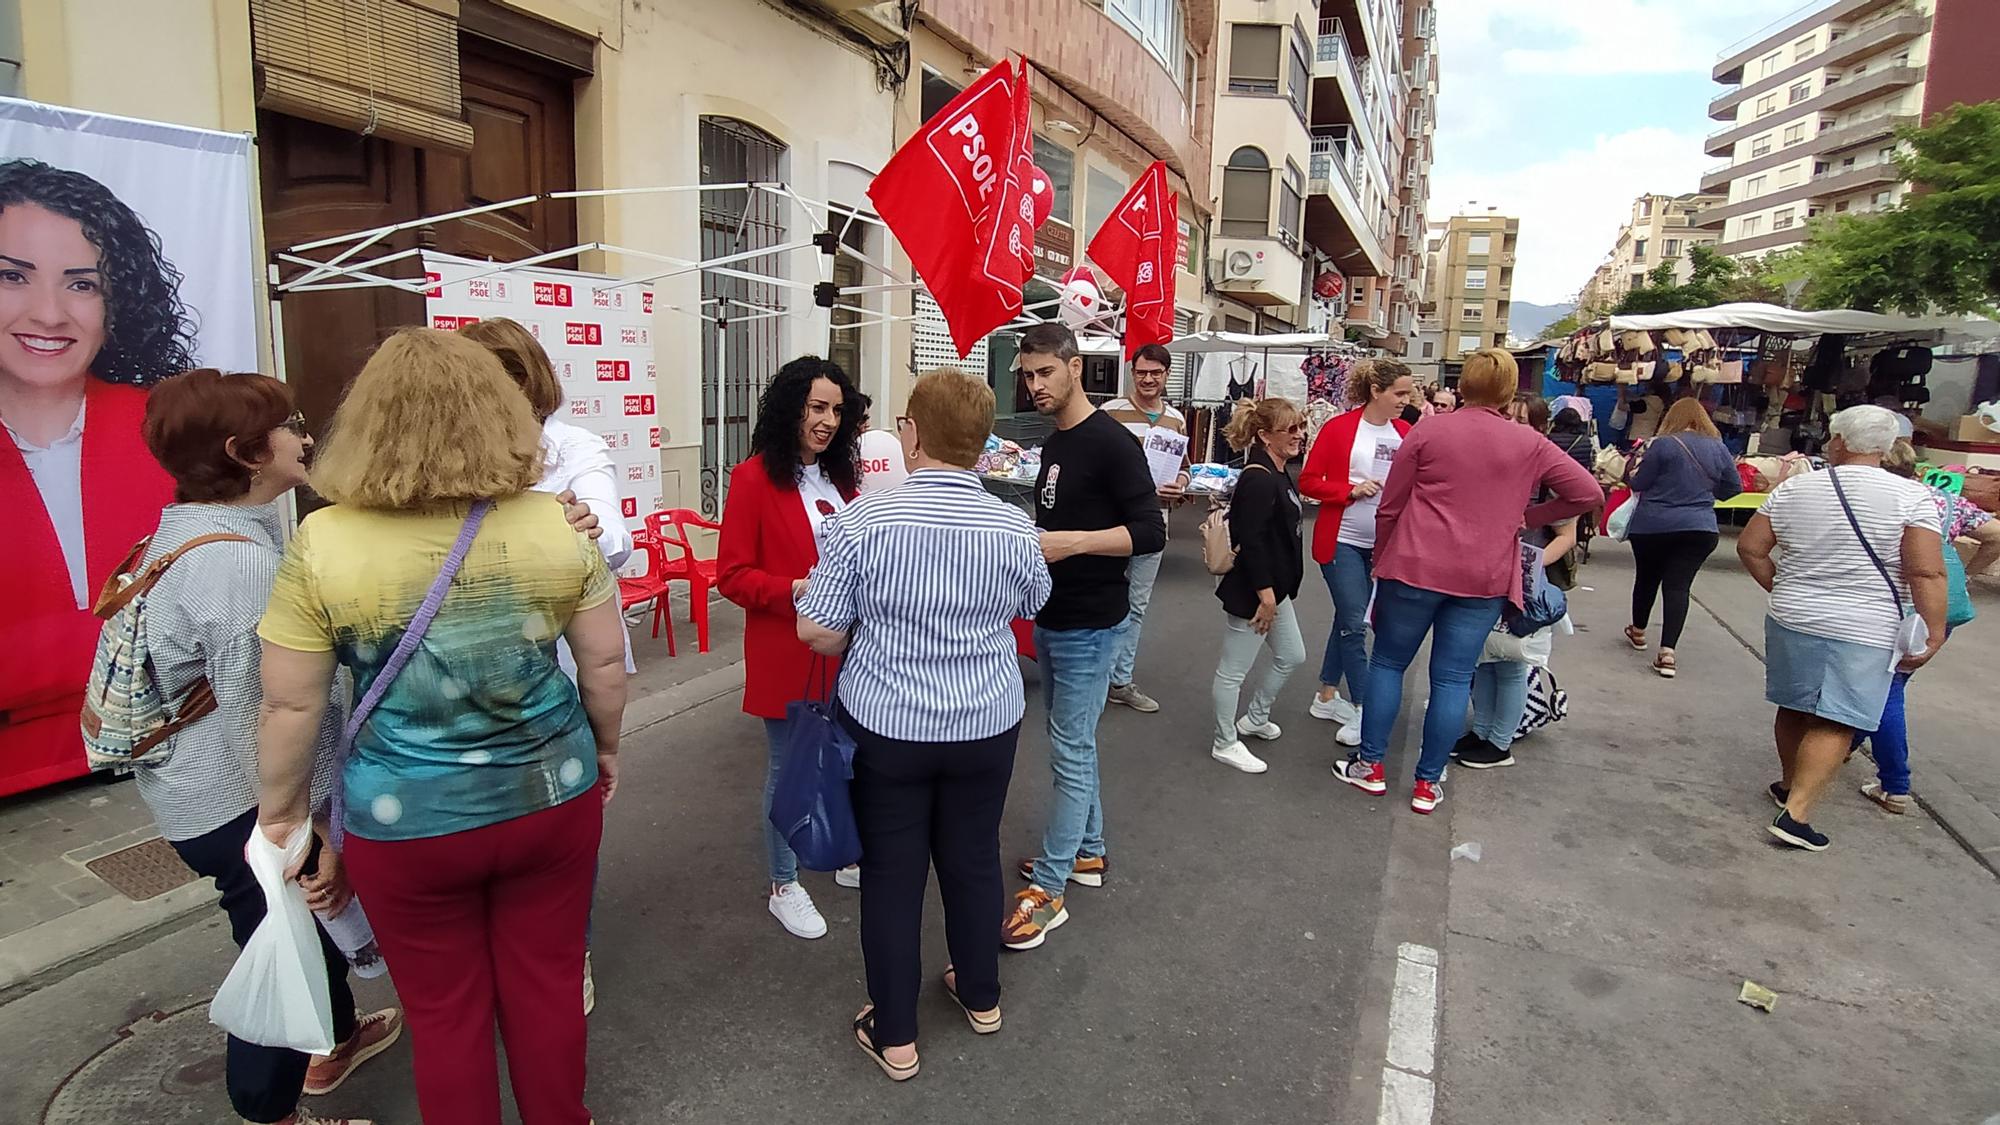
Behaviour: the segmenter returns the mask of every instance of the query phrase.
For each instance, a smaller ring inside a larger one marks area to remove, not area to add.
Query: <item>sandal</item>
[[[1677,669],[1674,654],[1669,651],[1661,651],[1652,662],[1652,669],[1661,677],[1671,679],[1677,675]]]
[[[972,1029],[979,1035],[993,1034],[1002,1028],[1002,1015],[997,1007],[989,1012],[975,1012],[966,1005],[960,997],[955,985],[955,968],[948,965],[943,978],[945,990],[964,1012]]]
[[[1644,651],[1648,647],[1644,629],[1627,626],[1624,630],[1625,637],[1632,648],[1637,651]]]
[[[916,1076],[919,1070],[919,1060],[914,1058],[907,1064],[896,1064],[887,1059],[883,1049],[874,1043],[874,1005],[870,1004],[863,1009],[853,1021],[853,1025],[856,1042],[877,1064],[890,1079],[899,1082],[906,1081]]]

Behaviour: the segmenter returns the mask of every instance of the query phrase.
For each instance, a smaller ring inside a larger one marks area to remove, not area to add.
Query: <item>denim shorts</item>
[[[1779,707],[1814,715],[1864,732],[1878,727],[1892,684],[1889,649],[1816,636],[1793,630],[1766,616],[1766,700]]]

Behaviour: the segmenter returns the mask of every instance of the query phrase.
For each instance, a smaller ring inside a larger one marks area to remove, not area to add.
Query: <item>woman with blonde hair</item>
[[[1720,540],[1714,502],[1737,495],[1742,486],[1733,459],[1699,399],[1684,396],[1665,412],[1657,436],[1646,445],[1629,481],[1636,498],[1628,533],[1635,564],[1630,623],[1624,634],[1635,651],[1646,649],[1646,629],[1654,601],[1665,590],[1660,651],[1651,666],[1663,679],[1676,676],[1676,649],[1687,615],[1693,580]]]
[[[1400,713],[1404,674],[1427,635],[1432,639],[1429,668],[1431,688],[1411,802],[1414,812],[1429,813],[1442,801],[1440,779],[1469,707],[1474,670],[1488,635],[1508,604],[1521,605],[1522,569],[1518,530],[1543,528],[1594,507],[1602,496],[1594,479],[1539,432],[1514,423],[1507,413],[1518,388],[1518,366],[1509,352],[1491,347],[1468,355],[1459,383],[1460,409],[1432,417],[1413,429],[1393,462],[1377,516],[1375,636],[1358,753],[1334,771],[1342,781],[1371,794],[1386,793],[1386,746]],[[1530,503],[1540,488],[1554,495],[1543,503]]]
[[[421,1115],[428,1122],[491,1125],[501,1118],[493,1035],[497,1017],[517,1106],[524,1122],[584,1125],[585,1025],[580,1004],[587,913],[604,803],[613,793],[626,686],[616,589],[602,554],[567,523],[559,500],[532,490],[543,474],[540,425],[496,358],[479,344],[451,333],[412,328],[389,338],[367,362],[336,414],[311,484],[334,505],[307,518],[287,546],[261,626],[263,702],[259,720],[260,828],[280,846],[306,822],[312,743],[336,664],[349,668],[361,697],[347,725],[343,789],[346,869],[367,907],[406,1008]],[[579,662],[574,685],[556,664],[556,638],[567,638]]]
[[[1351,746],[1360,743],[1360,705],[1365,698],[1368,666],[1367,611],[1373,592],[1372,568],[1379,497],[1393,459],[1412,426],[1400,416],[1414,395],[1414,381],[1407,365],[1391,358],[1363,359],[1351,371],[1347,389],[1351,409],[1323,425],[1300,471],[1299,491],[1322,504],[1313,529],[1312,557],[1319,567],[1334,602],[1334,619],[1323,655],[1319,692],[1310,707],[1311,716],[1337,723],[1336,741]],[[1337,690],[1344,675],[1350,696],[1343,701]]]
[[[1298,407],[1288,399],[1269,398],[1237,405],[1224,434],[1231,447],[1246,457],[1227,515],[1236,560],[1215,591],[1225,611],[1221,656],[1212,686],[1216,720],[1210,755],[1217,761],[1247,773],[1265,773],[1267,764],[1248,750],[1242,739],[1276,740],[1282,731],[1269,717],[1279,691],[1305,654],[1295,615],[1295,603],[1303,573],[1303,552],[1299,530],[1302,508],[1299,490],[1286,470],[1304,444],[1305,419]],[[1272,659],[1244,717],[1236,717],[1241,687],[1259,652],[1268,647]]]

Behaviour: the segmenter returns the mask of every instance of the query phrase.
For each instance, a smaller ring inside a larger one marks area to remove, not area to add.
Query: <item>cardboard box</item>
[[[1953,431],[1953,440],[1961,442],[2000,444],[2000,434],[1986,427],[1977,415],[1968,414],[1960,417]]]

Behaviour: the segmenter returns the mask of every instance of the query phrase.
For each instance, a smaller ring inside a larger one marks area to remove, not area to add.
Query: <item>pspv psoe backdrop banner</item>
[[[657,370],[652,336],[654,292],[646,286],[617,286],[614,278],[574,271],[524,267],[493,274],[493,263],[426,252],[423,265],[432,283],[427,309],[431,326],[451,330],[473,321],[504,317],[521,323],[547,352],[567,398],[561,417],[604,438],[620,474],[620,492],[628,525],[637,531],[645,515],[662,507]]]
[[[193,366],[254,371],[258,355],[256,304],[261,298],[253,245],[249,138],[0,97],[0,423],[0,689],[0,796],[86,773],[77,718],[99,625],[88,609],[105,580],[137,540],[153,532],[173,485],[145,448],[141,432],[148,387]]]

